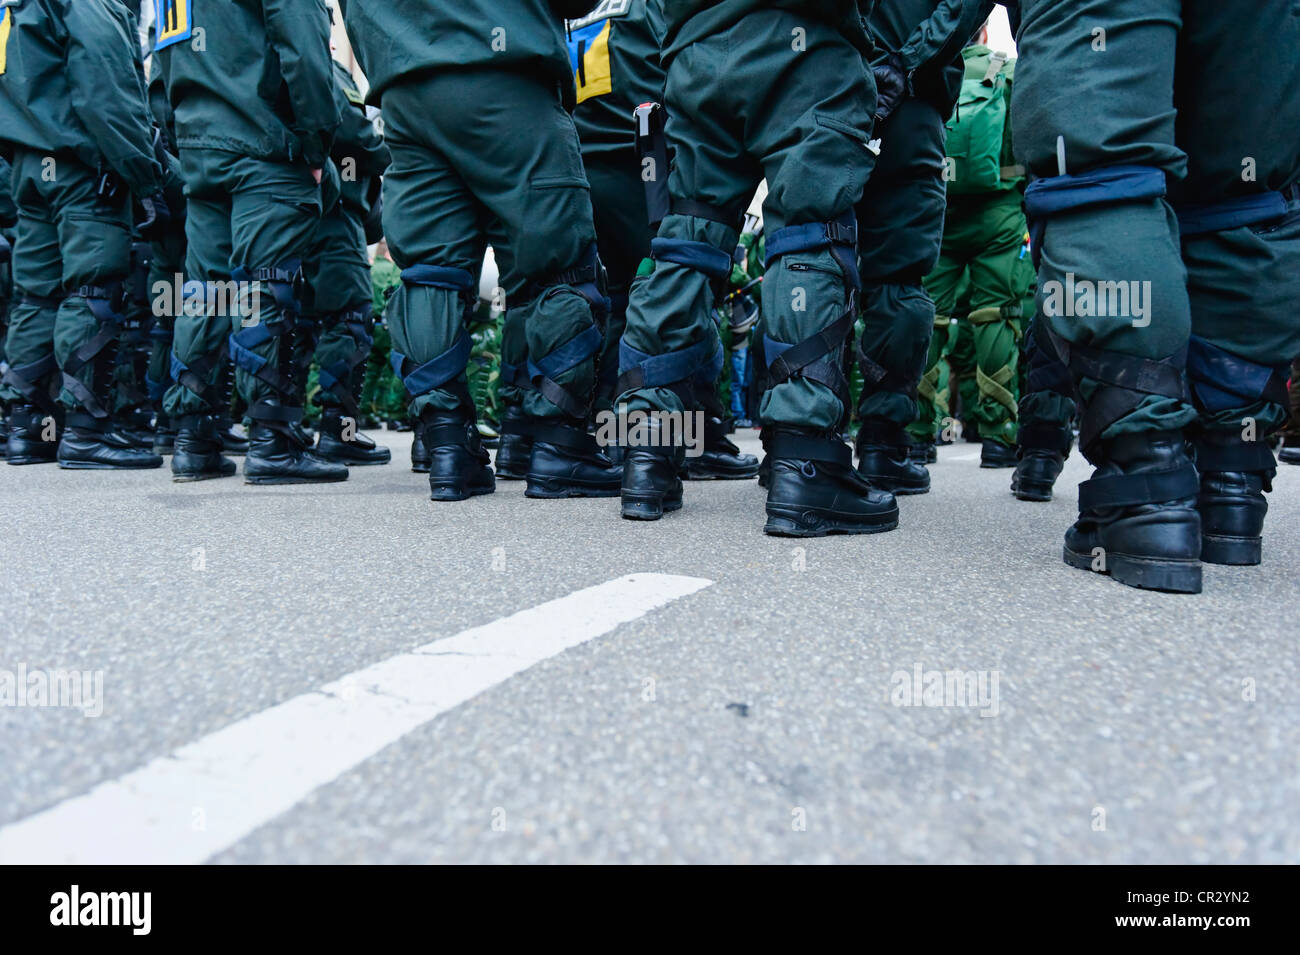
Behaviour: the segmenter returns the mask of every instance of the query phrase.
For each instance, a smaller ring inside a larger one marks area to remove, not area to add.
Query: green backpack
[[[949,194],[966,195],[998,191],[1002,186],[1001,158],[1007,115],[1006,89],[1008,56],[1004,53],[993,53],[984,77],[968,77],[963,80],[956,109],[946,125],[947,130],[946,153],[950,160],[945,175]]]

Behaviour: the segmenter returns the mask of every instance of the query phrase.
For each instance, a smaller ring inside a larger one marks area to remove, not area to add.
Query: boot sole
[[[819,537],[837,534],[867,534],[887,532],[897,528],[899,523],[898,509],[872,518],[867,522],[860,519],[848,521],[836,516],[830,516],[811,510],[776,508],[769,505],[766,510],[767,516],[764,533],[772,536],[791,537]]]
[[[542,481],[526,476],[527,484],[525,497],[536,499],[556,499],[594,497],[619,497],[621,493],[621,486],[606,487],[594,486],[582,486],[550,480]]]
[[[351,467],[362,466],[382,466],[391,463],[391,457],[380,460],[367,460],[326,456],[317,454],[329,461]]]
[[[1237,566],[1253,566],[1262,563],[1262,538],[1219,537],[1210,535],[1202,535],[1201,561],[1220,565]]]
[[[987,463],[981,460],[980,467],[982,469],[1008,469],[1016,467],[1017,462],[1013,461],[1006,463]]]
[[[274,476],[258,477],[245,474],[244,484],[255,485],[283,485],[341,483],[347,480],[347,476],[337,477],[318,477],[314,478],[295,476]]]
[[[54,458],[30,457],[7,457],[6,460],[8,464],[16,466],[21,466],[45,464],[52,464],[57,462]]]
[[[172,479],[174,483],[190,483],[213,479],[233,477],[238,473],[234,470],[223,472],[205,472],[194,474],[174,474]]]
[[[707,480],[751,480],[758,475],[757,467],[743,471],[725,471],[710,469],[693,469],[688,466],[683,477],[684,480],[698,481]]]
[[[90,462],[75,462],[57,461],[59,467],[63,469],[76,470],[146,470],[160,468],[163,462],[132,464],[110,464]]]
[[[680,510],[682,506],[682,499],[680,495],[672,497],[665,496],[632,498],[624,496],[621,505],[621,515],[624,519],[642,521],[652,521],[660,519],[664,514]]]
[[[1082,554],[1063,548],[1063,557],[1066,564],[1074,568],[1101,574],[1134,588],[1174,593],[1200,593],[1202,589],[1202,568],[1199,561],[1164,561],[1107,553],[1106,558],[1106,570],[1094,571],[1092,554]]]
[[[509,480],[513,481],[526,480],[527,476],[525,472],[507,471],[503,471],[497,468],[496,473],[498,480]]]
[[[917,495],[928,494],[931,489],[931,484],[927,482],[924,486],[903,485],[882,477],[866,474],[859,472],[863,478],[874,488],[891,492],[896,496]]]
[[[490,487],[470,488],[462,488],[447,486],[431,487],[430,500],[440,502],[455,502],[467,500],[472,497],[492,494],[495,490],[495,485]]]
[[[1019,500],[1033,502],[1052,502],[1054,485],[1031,482],[1014,482],[1011,487],[1012,494]]]

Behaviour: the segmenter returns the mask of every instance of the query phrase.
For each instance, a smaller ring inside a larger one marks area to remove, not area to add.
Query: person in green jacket
[[[158,26],[155,50],[172,109],[188,199],[187,306],[176,318],[172,368],[174,381],[165,398],[166,411],[179,422],[171,471],[178,482],[234,475],[235,464],[223,457],[218,421],[225,399],[222,363],[227,353],[236,366],[235,382],[252,421],[243,477],[248,484],[273,484],[341,481],[347,478],[347,466],[316,455],[301,425],[304,380],[293,351],[294,331],[301,317],[302,264],[318,228],[323,208],[333,203],[339,172],[330,162],[330,148],[342,118],[330,50],[328,9],[317,0],[232,0],[218,4],[155,0]]]
[[[530,386],[522,398],[525,423],[533,438],[524,491],[531,498],[617,495],[620,473],[586,430],[607,303],[596,248],[589,188],[570,111],[577,97],[565,44],[563,20],[587,13],[592,0],[467,0],[455,4],[424,0],[346,0],[341,4],[352,46],[370,83],[369,102],[381,106],[392,164],[384,181],[384,230],[404,282],[389,302],[387,317],[394,344],[393,360],[407,387],[431,457],[430,494],[435,501],[457,501],[495,490],[495,478],[479,436],[466,377],[471,341],[465,325],[477,301],[477,280],[493,224],[500,224],[513,257],[511,265],[501,267],[503,289],[518,284],[521,292],[508,298],[503,363],[526,366]],[[524,329],[527,353],[520,355],[515,327]]]
[[[1014,467],[1018,401],[1017,377],[1023,298],[1032,276],[1024,267],[1028,252],[1023,200],[1024,170],[1015,163],[1009,115],[1016,60],[986,46],[987,30],[983,29],[979,41],[963,50],[965,73],[962,96],[949,122],[948,200],[940,257],[925,279],[941,324],[954,310],[959,283],[969,278],[970,310],[967,318],[974,355],[975,400],[963,403],[962,417],[967,429],[973,426],[982,442],[981,468]]]
[[[316,452],[327,459],[351,465],[388,464],[392,454],[360,431],[362,413],[358,401],[364,366],[373,344],[372,287],[366,240],[380,238],[380,180],[389,163],[388,151],[366,111],[365,103],[350,73],[336,61],[334,71],[343,119],[332,148],[332,157],[340,172],[340,199],[323,215],[304,263],[305,283],[304,314],[311,330],[320,329],[315,351],[320,389],[312,399],[322,408]],[[367,236],[367,221],[371,222],[371,235]]]
[[[142,234],[153,235],[171,218],[163,194],[163,170],[154,146],[132,17],[117,0],[29,0],[0,7],[0,147],[12,160],[11,192],[18,209],[13,276],[18,295],[5,341],[9,367],[0,388],[8,413],[10,465],[57,460],[65,469],[158,468],[163,460],[122,433],[112,418],[115,354],[124,318],[123,283],[128,276],[134,205]],[[55,449],[57,427],[66,412],[66,428]]]
[[[654,271],[633,286],[620,356],[619,408],[641,435],[623,460],[622,515],[628,519],[653,520],[682,506],[682,486],[677,474],[685,455],[685,416],[693,406],[696,381],[713,378],[710,367],[722,354],[711,310],[730,274],[743,215],[761,178],[770,186],[764,205],[767,267],[763,285],[762,325],[768,385],[759,416],[770,429],[767,533],[807,536],[884,531],[897,526],[897,508],[892,495],[871,489],[852,467],[851,455],[839,436],[850,403],[842,356],[853,324],[858,281],[853,206],[860,197],[872,164],[870,145],[876,89],[864,61],[872,47],[861,10],[854,1],[664,0],[667,134],[675,154],[668,174],[669,210],[653,241]]]
[[[660,62],[660,48],[664,27],[660,0],[613,0],[598,5],[589,16],[567,22],[566,35],[575,74],[577,101],[574,117],[582,145],[584,165],[591,185],[597,240],[602,263],[606,268],[611,306],[599,368],[596,409],[609,413],[613,408],[618,369],[618,348],[625,327],[629,290],[643,262],[650,257],[653,233],[635,138],[634,111],[640,104],[661,102],[665,74]],[[758,458],[742,453],[726,436],[727,414],[712,384],[725,365],[717,362],[714,380],[702,379],[694,395],[703,425],[701,453],[685,458],[683,475],[690,479],[748,479],[758,474]],[[497,454],[498,474],[502,474],[501,455]]]
[[[1291,0],[1263,0],[1244,8],[1207,0],[1020,0],[1019,63],[1012,117],[1016,150],[1031,175],[1025,198],[1038,265],[1038,309],[1080,396],[1080,450],[1097,470],[1079,489],[1079,518],[1065,536],[1064,562],[1132,586],[1177,592],[1200,592],[1203,562],[1243,565],[1260,563],[1266,498],[1277,465],[1267,439],[1286,420],[1286,382],[1300,339],[1300,137],[1300,7]]]

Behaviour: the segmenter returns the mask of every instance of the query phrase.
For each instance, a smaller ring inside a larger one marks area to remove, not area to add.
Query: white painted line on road
[[[182,864],[202,862],[294,806],[306,796],[433,718],[539,662],[609,632],[679,598],[709,587],[714,582],[703,578],[647,573],[619,577],[398,655],[234,723],[122,777],[0,829],[0,864]]]
[[[945,456],[944,460],[951,461],[963,461],[974,460],[980,457],[980,451],[966,454]]]

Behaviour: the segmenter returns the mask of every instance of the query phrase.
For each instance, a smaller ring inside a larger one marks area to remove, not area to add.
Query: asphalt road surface
[[[885,535],[794,541],[763,536],[763,493],[754,482],[688,484],[685,510],[652,525],[619,521],[617,500],[528,501],[519,482],[463,504],[431,504],[424,477],[407,470],[408,435],[383,433],[395,464],[354,470],[346,485],[254,489],[235,479],[174,486],[168,472],[100,473],[0,466],[0,861],[303,862],[1298,862],[1300,845],[1300,468],[1282,468],[1272,500],[1262,567],[1207,567],[1201,596],[1140,592],[1064,566],[1059,551],[1087,465],[1075,453],[1050,504],[1017,503],[1008,492],[1009,472],[979,469],[977,445],[942,448],[931,495],[901,499],[901,528]]]

